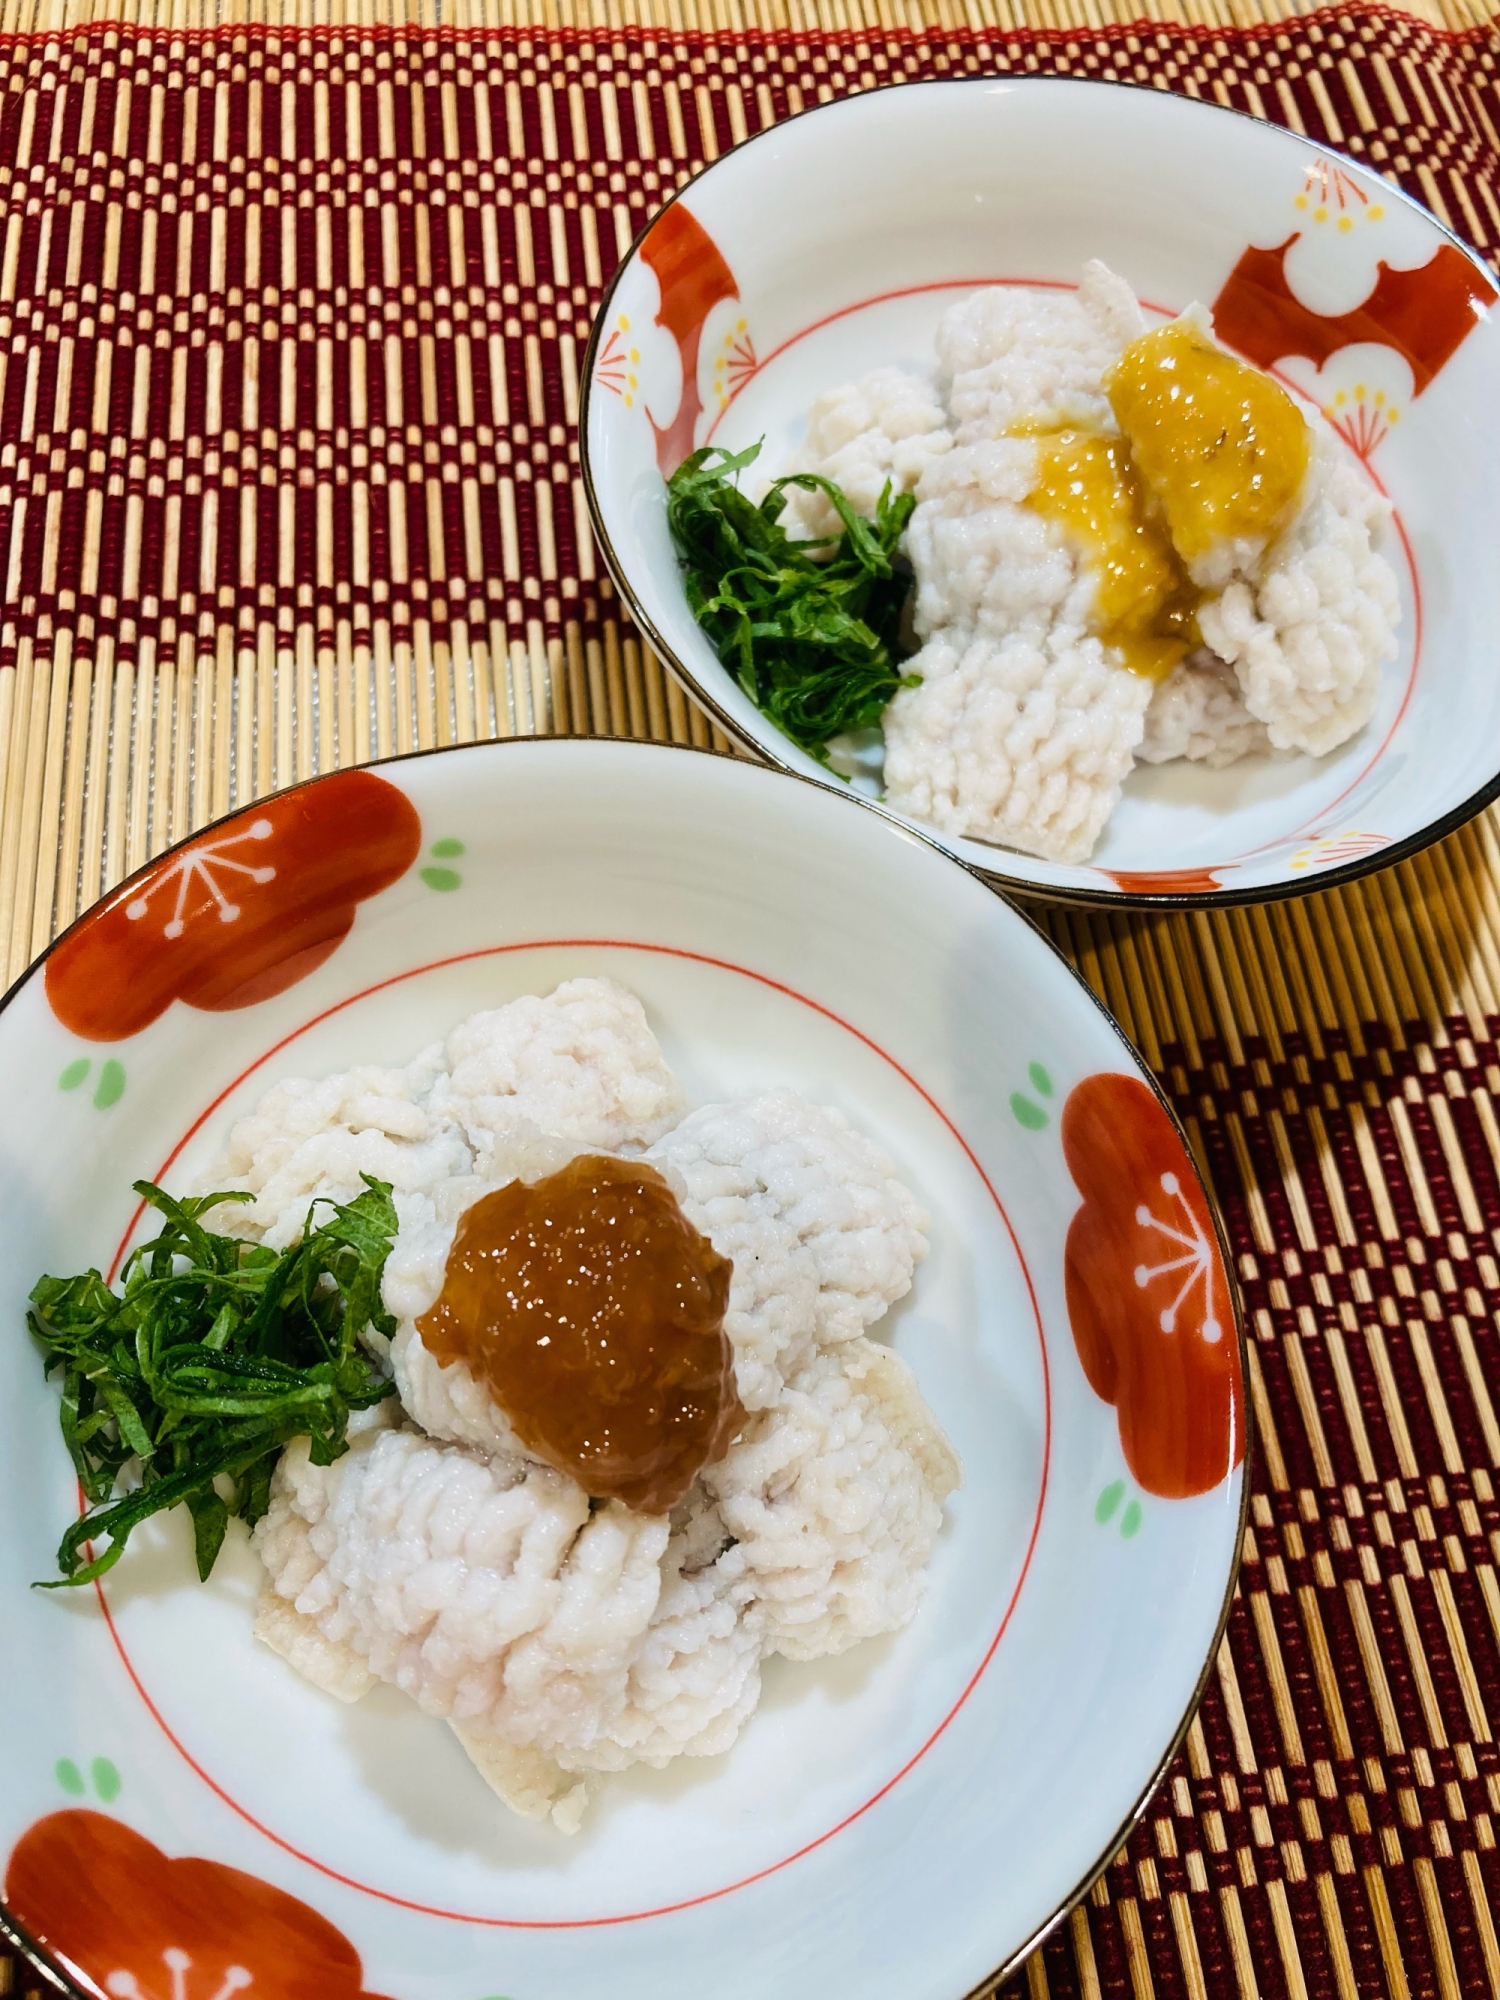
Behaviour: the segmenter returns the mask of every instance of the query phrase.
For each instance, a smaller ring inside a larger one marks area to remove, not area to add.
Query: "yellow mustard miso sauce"
[[[1183,561],[1190,564],[1223,540],[1272,536],[1291,519],[1311,456],[1311,431],[1291,396],[1272,378],[1221,350],[1199,329],[1180,320],[1150,331],[1129,344],[1105,382],[1110,402],[1139,474],[1162,508],[1173,545]]]
[[[1127,440],[1075,428],[1037,434],[1038,476],[1025,504],[1060,526],[1087,549],[1097,583],[1092,622],[1097,637],[1117,651],[1124,666],[1148,679],[1161,680],[1199,641],[1194,613],[1200,594],[1192,586],[1132,459]]]

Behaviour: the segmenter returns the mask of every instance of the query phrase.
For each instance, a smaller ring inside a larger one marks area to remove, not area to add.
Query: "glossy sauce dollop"
[[[1161,679],[1200,641],[1193,615],[1199,595],[1190,583],[1158,511],[1153,508],[1125,439],[1074,428],[1036,434],[1039,466],[1026,505],[1062,526],[1086,551],[1096,582],[1091,624],[1096,636],[1119,653],[1122,665],[1150,679]]]
[[[515,1181],[474,1203],[460,1218],[439,1299],[416,1323],[425,1348],[442,1364],[463,1360],[505,1411],[524,1445],[597,1497],[613,1497],[644,1513],[665,1513],[681,1499],[701,1467],[722,1455],[745,1417],[734,1387],[733,1349],[723,1327],[733,1266],[688,1222],[663,1176],[642,1162],[585,1154],[534,1185]]]
[[[1226,539],[1271,536],[1290,520],[1306,475],[1311,453],[1311,431],[1290,395],[1266,374],[1226,353],[1191,324],[1178,320],[1139,337],[1128,346],[1106,380],[1107,394],[1140,475],[1161,505],[1176,552],[1189,564]]]

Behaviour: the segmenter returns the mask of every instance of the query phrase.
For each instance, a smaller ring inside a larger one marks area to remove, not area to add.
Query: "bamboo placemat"
[[[1418,194],[1493,261],[1500,239],[1499,38],[1472,0],[1428,0],[1417,13],[1224,0],[854,0],[458,0],[458,5],[7,4],[0,18],[0,959],[12,979],[79,909],[174,838],[279,784],[393,751],[528,732],[593,732],[724,746],[621,617],[587,532],[574,441],[578,364],[594,304],[620,252],[667,193],[732,142],[807,103],[915,76],[1029,70],[1123,78],[1229,102],[1355,152]],[[1094,1892],[1026,1968],[1023,1990],[1041,1995],[1500,2000],[1494,1813],[1500,1812],[1500,1547],[1497,1311],[1500,1307],[1500,832],[1487,817],[1421,858],[1353,888],[1267,909],[1149,918],[1041,911],[1044,923],[1122,1020],[1179,1105],[1225,1209],[1249,1315],[1259,1446],[1245,1566],[1228,1637],[1184,1754]],[[0,1995],[25,1982],[0,1959]]]

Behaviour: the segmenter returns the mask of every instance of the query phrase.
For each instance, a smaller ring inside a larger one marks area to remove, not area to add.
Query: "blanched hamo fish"
[[[873,515],[872,483],[880,467],[918,498],[904,543],[916,574],[914,686],[900,688],[883,713],[885,798],[895,807],[952,835],[1010,846],[1060,863],[1079,863],[1091,856],[1135,763],[1192,759],[1217,768],[1252,754],[1331,752],[1369,722],[1400,622],[1396,577],[1378,547],[1390,510],[1322,419],[1308,417],[1312,454],[1292,515],[1274,534],[1223,539],[1187,565],[1202,644],[1157,682],[1131,670],[1124,653],[1097,629],[1098,567],[1080,539],[1029,503],[1038,489],[1043,435],[1074,428],[1090,435],[1119,435],[1105,378],[1146,324],[1127,283],[1096,260],[1085,266],[1078,291],[1009,286],[980,289],[949,308],[937,331],[934,381],[886,369],[818,398],[793,465],[836,479],[848,467],[851,504]],[[1212,341],[1208,314],[1193,307],[1176,323]],[[838,419],[855,411],[866,428],[845,438]],[[888,410],[903,434],[877,435]]]
[[[243,1185],[257,1195],[247,1226],[268,1240],[292,1240],[314,1195],[347,1200],[362,1169],[394,1182],[401,1227],[385,1271],[385,1303],[401,1324],[385,1355],[400,1395],[350,1423],[350,1450],[330,1467],[312,1465],[305,1439],[286,1449],[253,1541],[268,1574],[255,1629],[304,1676],[345,1700],[388,1682],[452,1725],[478,1768],[510,1806],[571,1831],[581,1822],[592,1774],[725,1751],[758,1703],[762,1657],[819,1658],[904,1625],[914,1615],[959,1463],[905,1364],[866,1332],[907,1289],[927,1248],[924,1215],[881,1151],[837,1114],[784,1090],[688,1112],[636,998],[609,981],[571,980],[546,999],[528,998],[475,1017],[408,1067],[277,1086],[235,1130],[213,1186]],[[579,1151],[642,1155],[667,1176],[686,1215],[734,1265],[726,1323],[747,1423],[669,1517],[591,1500],[574,1481],[527,1454],[503,1410],[463,1361],[442,1365],[424,1348],[415,1321],[437,1298],[459,1214],[489,1188],[554,1172]]]

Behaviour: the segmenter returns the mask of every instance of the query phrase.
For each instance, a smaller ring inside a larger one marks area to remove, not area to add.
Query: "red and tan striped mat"
[[[0,957],[12,977],[100,891],[203,820],[295,779],[397,750],[536,730],[711,741],[711,732],[621,617],[587,533],[574,432],[579,361],[595,304],[622,250],[668,192],[734,142],[819,99],[921,76],[1031,71],[1115,78],[1217,99],[1348,149],[1422,198],[1494,263],[1500,242],[1500,38],[1482,15],[1442,0],[1425,20],[1376,8],[1196,0],[1118,19],[1107,0],[975,0],[903,5],[572,7],[461,4],[407,15],[332,4],[209,17],[199,1],[111,18],[10,4],[0,21]],[[1500,1414],[1500,839],[1485,819],[1429,855],[1353,889],[1267,910],[1155,918],[1038,912],[1138,1041],[1182,1111],[1225,1208],[1248,1308],[1259,1444],[1245,1566],[1226,1644],[1185,1750],[1125,1850],[1023,1975],[1030,1995],[1315,2000],[1500,2000],[1500,1754]],[[27,1973],[0,1960],[0,1992],[28,1990]]]

